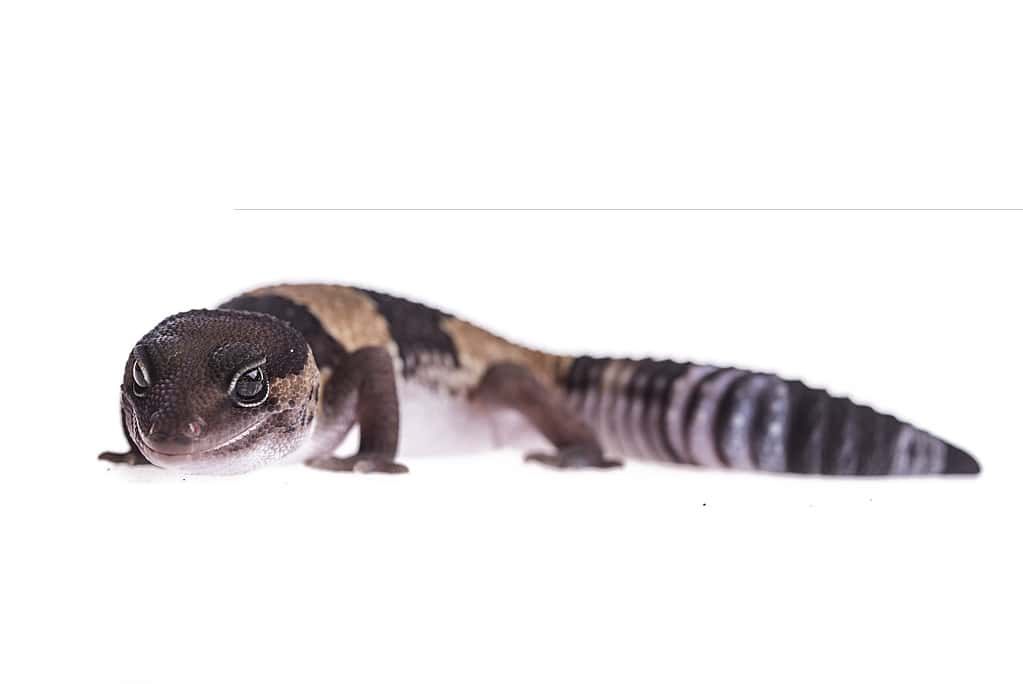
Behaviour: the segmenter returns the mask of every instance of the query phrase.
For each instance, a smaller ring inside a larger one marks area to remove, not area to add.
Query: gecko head
[[[128,436],[151,464],[191,473],[239,473],[282,459],[303,444],[310,434],[318,396],[319,376],[313,355],[302,335],[288,324],[266,314],[227,310],[194,310],[166,318],[135,345],[125,366],[121,392],[122,411]]]

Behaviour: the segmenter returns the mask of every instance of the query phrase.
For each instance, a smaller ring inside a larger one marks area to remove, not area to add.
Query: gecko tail
[[[702,466],[823,475],[867,476],[980,473],[980,464],[968,453],[896,418],[827,392],[770,374],[738,369],[670,361],[597,358],[584,356],[574,359],[561,381],[569,404],[596,432],[608,455]]]
[[[941,473],[944,474],[964,474],[975,475],[981,473],[981,467],[979,463],[973,456],[961,449],[951,444],[946,443],[947,450],[945,466]]]

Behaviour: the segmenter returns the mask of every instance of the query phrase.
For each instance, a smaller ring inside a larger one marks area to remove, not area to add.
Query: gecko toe
[[[357,455],[346,457],[339,457],[330,455],[312,457],[304,462],[307,466],[318,469],[339,472],[382,473],[399,474],[408,472],[408,468],[402,464],[387,460],[374,458],[366,455]]]
[[[599,449],[587,446],[565,447],[552,454],[539,452],[528,453],[525,457],[525,462],[535,462],[551,467],[563,469],[594,468],[603,469],[621,467],[621,462],[607,459],[603,456]]]

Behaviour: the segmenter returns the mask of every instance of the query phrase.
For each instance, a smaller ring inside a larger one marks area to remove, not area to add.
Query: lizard
[[[215,308],[186,311],[164,319],[134,346],[125,364],[121,387],[122,427],[130,447],[126,452],[103,452],[99,459],[131,465],[149,464],[186,473],[235,474],[276,462],[298,462],[327,471],[403,473],[409,469],[398,461],[402,419],[414,402],[426,397],[442,408],[424,416],[435,427],[478,438],[480,446],[523,446],[526,460],[557,468],[615,468],[626,458],[698,466],[822,475],[861,476],[980,473],[980,464],[967,452],[892,416],[775,374],[689,362],[551,354],[522,346],[431,306],[372,290],[333,284],[282,284],[250,290]],[[356,426],[359,446],[351,456],[334,453]]]

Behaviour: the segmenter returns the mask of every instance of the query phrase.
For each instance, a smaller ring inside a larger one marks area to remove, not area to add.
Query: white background
[[[1011,2],[546,2],[208,3],[24,3],[4,6],[0,22],[4,318],[2,392],[6,459],[0,486],[0,679],[13,682],[348,681],[1021,681],[1020,434],[1020,212],[628,212],[237,212],[243,207],[512,208],[1023,208],[1020,10]],[[166,314],[219,302],[253,285],[290,280],[350,282],[420,298],[527,343],[559,351],[668,356],[775,370],[893,412],[974,452],[986,468],[981,478],[855,481],[708,472],[633,464],[619,472],[563,473],[525,466],[510,452],[412,460],[409,476],[369,478],[278,467],[237,478],[196,478],[99,464],[96,452],[122,446],[116,400],[122,365],[134,341]]]

